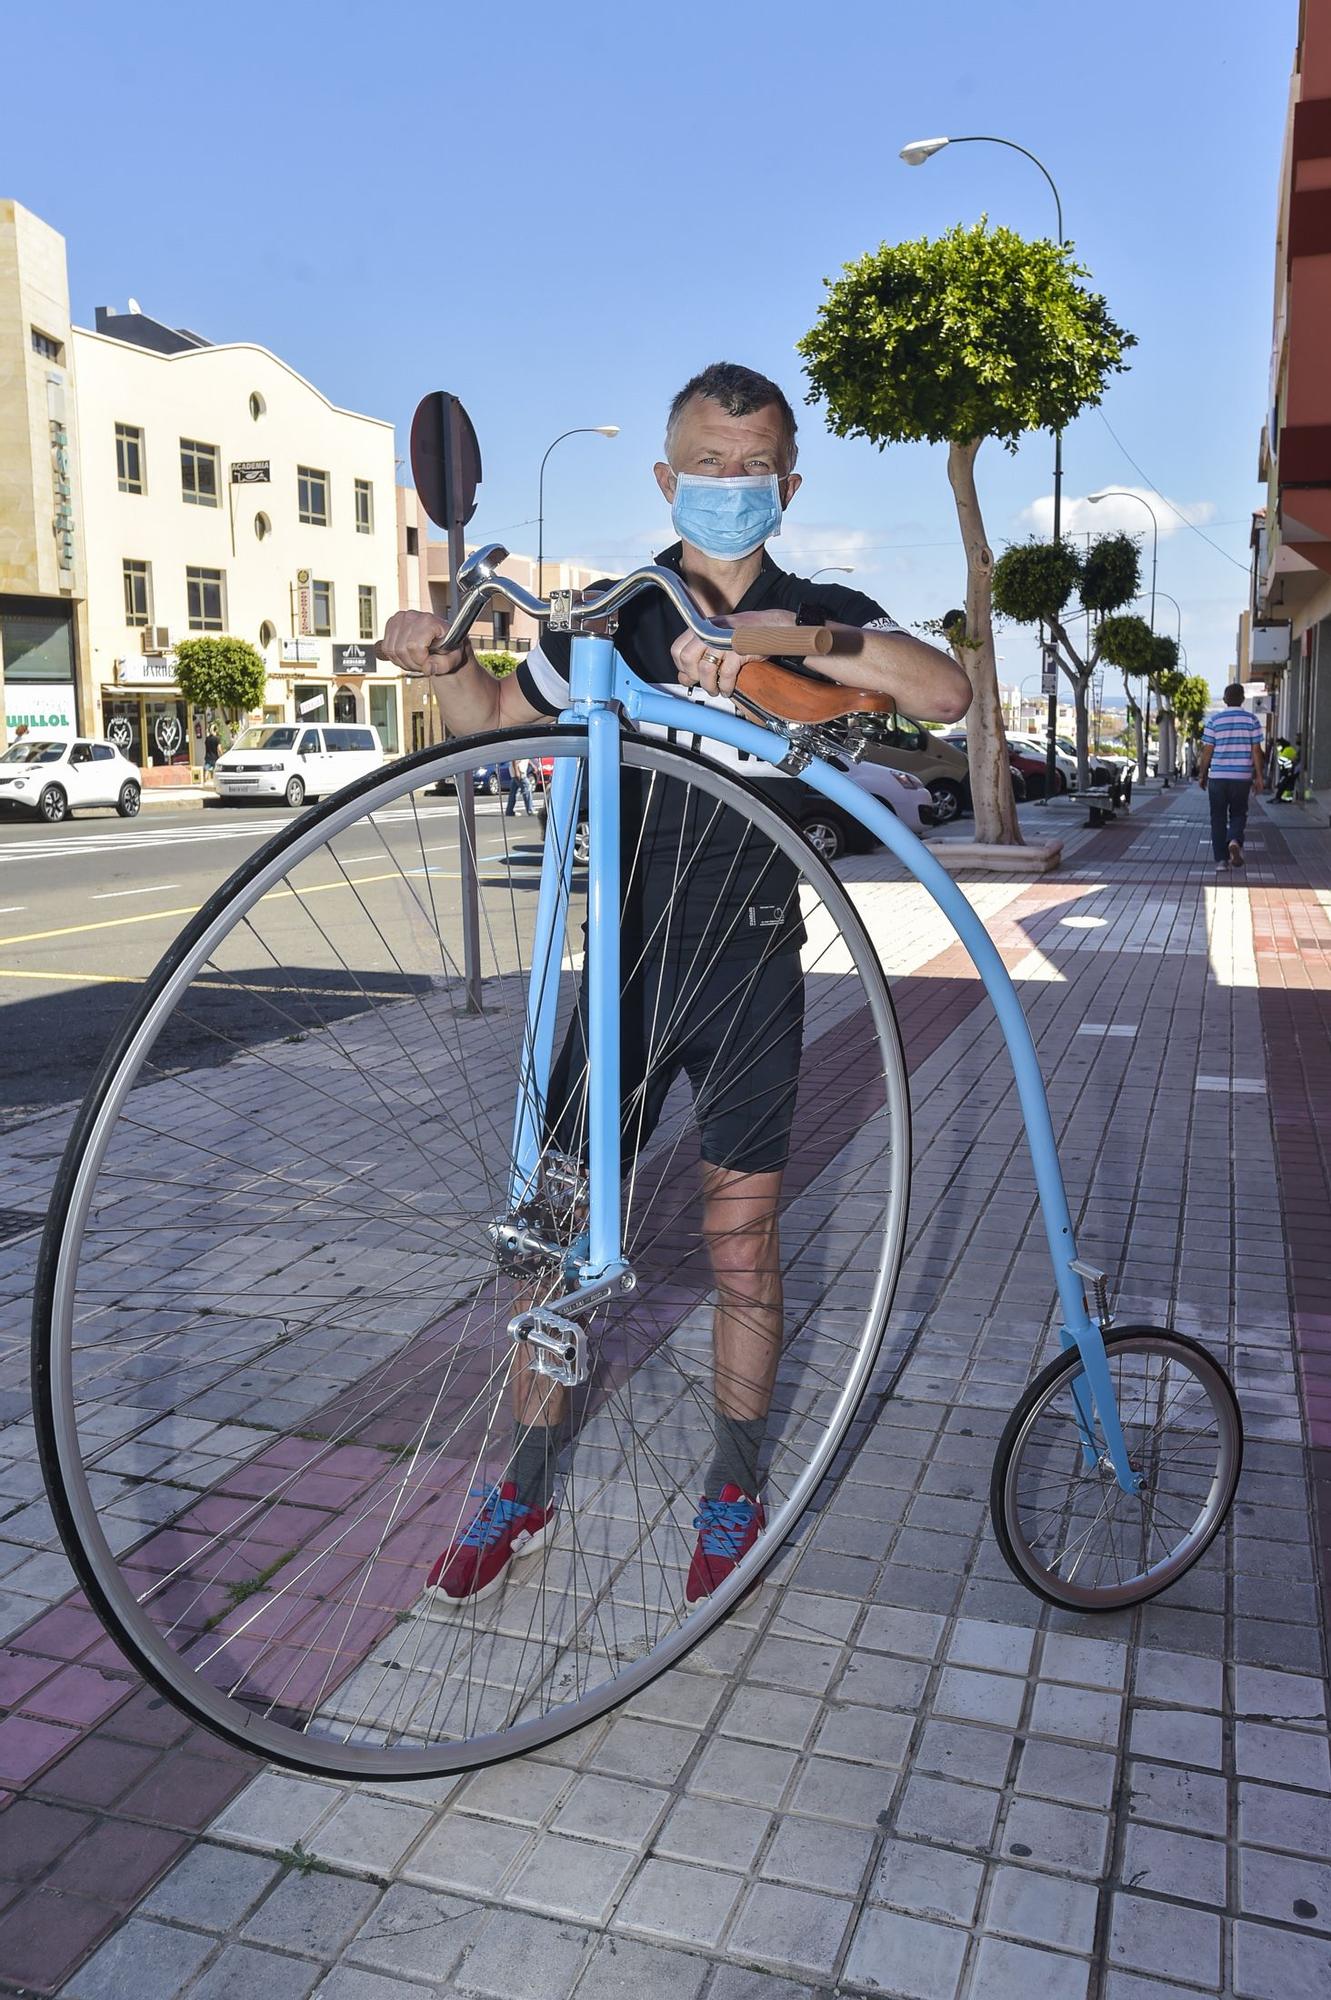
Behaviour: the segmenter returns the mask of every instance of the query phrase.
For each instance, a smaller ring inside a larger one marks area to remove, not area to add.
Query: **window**
[[[312,607],[314,635],[328,637],[332,634],[334,622],[333,605],[333,584],[328,581],[312,580]]]
[[[504,650],[508,649],[511,632],[511,613],[503,612],[497,610],[492,613],[494,642],[496,649]]]
[[[249,411],[252,419],[258,422],[266,412],[266,401],[259,392],[251,392],[248,401]]]
[[[374,586],[360,585],[358,589],[358,636],[363,641],[374,640],[377,631],[376,608],[376,592]]]
[[[182,498],[186,503],[214,507],[219,504],[218,447],[183,437],[180,441],[181,463]]]
[[[298,748],[298,754],[303,756],[320,754],[320,738],[317,730],[306,730],[300,741]]]
[[[115,752],[111,744],[93,743],[92,748],[92,757],[94,762],[108,762],[114,760]]]
[[[373,532],[373,491],[372,482],[356,478],[354,486],[355,524],[357,532],[368,534]]]
[[[299,518],[302,523],[325,526],[329,524],[328,488],[328,474],[324,471],[298,465],[298,498]]]
[[[407,526],[405,531],[406,535],[406,550],[409,557],[418,556],[419,537],[417,528],[413,526]]]
[[[271,530],[271,521],[265,512],[259,511],[255,515],[254,528],[256,538],[261,541],[265,539]]]
[[[146,627],[152,622],[150,580],[150,565],[145,561],[125,559],[122,564],[126,624],[131,627]]]
[[[370,722],[377,728],[384,750],[391,755],[396,754],[398,748],[397,705],[394,690],[390,687],[378,687],[370,686],[369,691]],[[413,747],[423,747],[423,726],[420,742],[416,743],[413,729]]]
[[[261,623],[259,634],[259,642],[261,647],[266,650],[273,645],[277,637],[277,631],[275,625],[270,621],[266,620]]]
[[[188,615],[188,624],[192,631],[222,631],[224,627],[223,592],[223,571],[216,569],[189,566],[186,571]]]
[[[143,432],[140,427],[123,423],[115,423],[115,438],[118,488],[122,492],[141,495],[145,491],[144,468]]]
[[[91,763],[92,759],[91,746],[84,742],[76,742],[72,747],[69,760],[72,765],[81,765]]]
[[[64,363],[64,346],[60,341],[33,326],[30,330],[32,349],[45,359],[55,363]]]

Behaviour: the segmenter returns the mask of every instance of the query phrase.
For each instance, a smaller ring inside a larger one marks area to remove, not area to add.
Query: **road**
[[[0,828],[0,1120],[10,1125],[37,1110],[82,1096],[120,1016],[176,934],[216,888],[294,817],[284,809],[205,808],[151,810],[132,823],[101,812],[87,812],[57,828],[5,817]],[[450,899],[457,894],[457,806],[452,799],[419,795],[415,814],[408,801],[388,816],[388,830],[355,827],[338,845],[337,870],[342,886],[392,879],[414,859],[430,867],[432,896]],[[499,802],[478,800],[478,838],[482,858],[501,853],[505,831],[519,848],[526,837],[521,817],[515,829],[498,824]],[[231,1034],[272,1033],[272,1008],[243,1021],[232,1012],[228,1024]],[[356,1005],[343,983],[332,995],[343,1007]]]

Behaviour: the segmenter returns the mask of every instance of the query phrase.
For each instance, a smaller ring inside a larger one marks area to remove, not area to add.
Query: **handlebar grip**
[[[831,652],[833,645],[833,634],[828,628],[819,626],[765,625],[747,622],[734,628],[732,651],[742,656],[799,658],[824,655]]]

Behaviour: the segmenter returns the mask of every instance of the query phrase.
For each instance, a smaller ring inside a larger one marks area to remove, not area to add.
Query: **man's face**
[[[801,482],[799,474],[788,470],[781,422],[776,405],[768,406],[742,417],[731,416],[713,400],[694,396],[682,411],[673,440],[671,462],[658,461],[653,471],[666,502],[673,503],[678,472],[718,478],[776,474],[782,479],[782,503],[787,506]]]

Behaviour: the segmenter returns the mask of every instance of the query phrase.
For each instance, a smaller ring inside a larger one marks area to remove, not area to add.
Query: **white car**
[[[249,726],[212,767],[213,788],[223,802],[244,798],[282,799],[292,808],[302,806],[307,798],[322,797],[383,766],[384,754],[378,731],[373,726],[342,724],[266,724]]]
[[[878,763],[867,757],[849,766],[847,774],[855,783],[886,804],[909,829],[919,835],[924,835],[938,823],[938,814],[928,787],[911,773]]]
[[[106,740],[77,738],[64,740],[24,736],[0,755],[0,804],[19,807],[54,825],[63,822],[75,808],[112,807],[125,819],[139,814],[142,788],[141,772],[116,745]]]
[[[1010,747],[1023,755],[1045,761],[1048,753],[1047,739],[1009,733],[1007,739]],[[1075,755],[1070,757],[1058,748],[1056,738],[1055,753],[1055,764],[1070,788],[1075,786],[1077,770]]]

